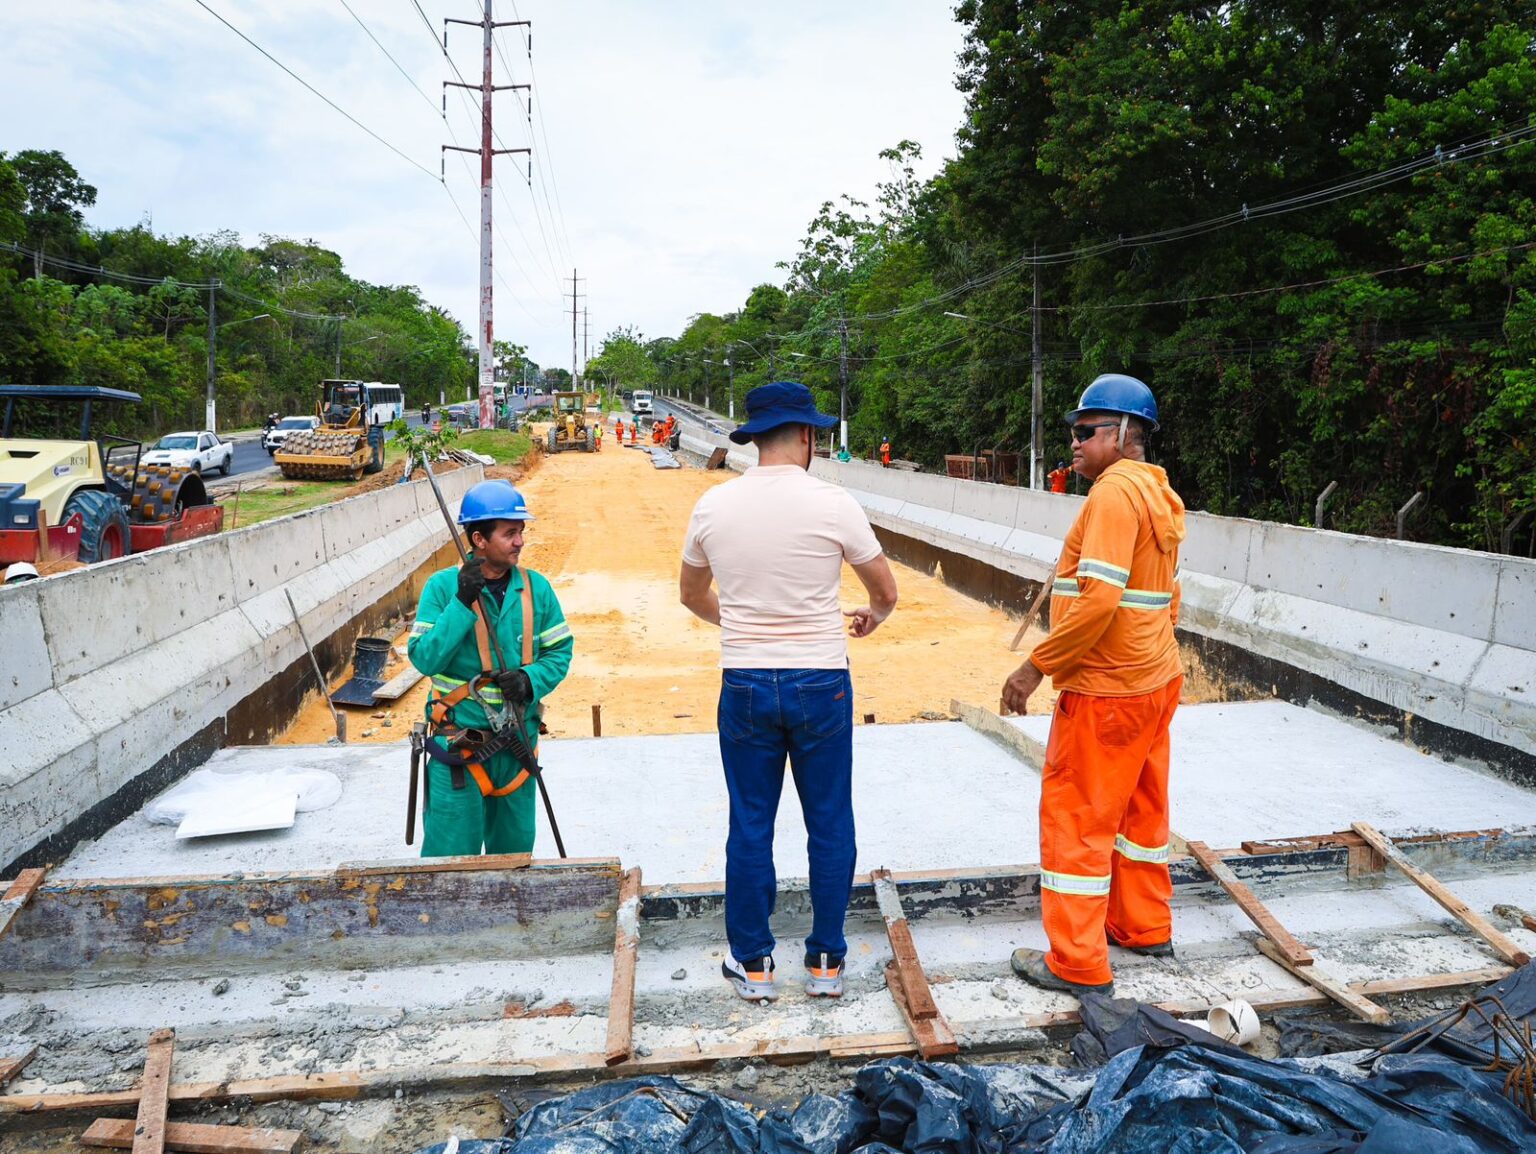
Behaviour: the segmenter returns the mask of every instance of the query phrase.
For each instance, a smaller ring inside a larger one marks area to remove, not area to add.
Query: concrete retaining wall
[[[285,593],[291,593],[312,643],[317,647],[404,583],[448,540],[430,488],[422,482],[388,487],[294,516],[0,590],[0,865],[12,863],[133,783],[190,742],[217,749],[231,711],[284,671],[307,659]],[[452,507],[482,472],[478,467],[444,474],[440,482]]]
[[[1188,539],[1181,553],[1184,604],[1180,628],[1309,673],[1394,709],[1536,757],[1536,561],[1191,512]],[[877,526],[1034,581],[1044,580],[1083,499],[818,458],[812,473],[849,489]]]

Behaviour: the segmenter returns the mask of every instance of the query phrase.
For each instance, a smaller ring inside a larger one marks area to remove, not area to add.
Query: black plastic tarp
[[[1305,1060],[1265,1060],[1220,1043],[1152,1008],[1112,999],[1086,998],[1080,1059],[1108,1058],[1092,1071],[1018,1065],[927,1064],[904,1058],[873,1063],[856,1072],[852,1088],[834,1096],[812,1095],[793,1109],[758,1115],[738,1102],[659,1077],[602,1084],[538,1104],[517,1120],[508,1139],[460,1144],[458,1154],[849,1154],[853,1151],[934,1154],[1511,1154],[1536,1151],[1536,1123],[1503,1094],[1503,1074],[1486,1069],[1495,1044],[1491,1006],[1502,1006],[1507,1027],[1536,1021],[1536,968],[1530,965],[1480,994],[1481,1012],[1408,1030],[1354,1078]],[[444,1154],[440,1144],[421,1154]]]

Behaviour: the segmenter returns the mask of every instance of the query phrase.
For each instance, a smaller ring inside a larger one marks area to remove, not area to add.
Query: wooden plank
[[[1470,907],[1440,882],[1405,856],[1394,843],[1367,822],[1352,823],[1352,829],[1388,861],[1405,874],[1428,895],[1491,946],[1498,955],[1513,966],[1525,966],[1530,960],[1530,955]]]
[[[880,869],[872,872],[870,876],[892,949],[895,964],[901,975],[901,984],[908,1012],[912,1018],[923,1021],[939,1018],[939,1011],[935,1003],[902,907],[897,888],[888,870]]]
[[[1187,841],[1187,851],[1226,891],[1243,912],[1277,948],[1292,966],[1309,966],[1313,964],[1312,954],[1295,939],[1256,896],[1217,856],[1206,844],[1200,841]]]
[[[173,1057],[175,1033],[170,1029],[158,1029],[150,1035],[141,1083],[136,1123],[133,1128],[131,1148],[134,1154],[163,1154],[168,1107],[168,1095]]]
[[[165,1149],[190,1154],[290,1154],[303,1139],[303,1131],[234,1126],[168,1122],[165,1129]],[[102,1148],[129,1149],[133,1148],[135,1123],[131,1120],[103,1118],[95,1121],[79,1139],[83,1145]]]
[[[407,693],[424,675],[408,662],[402,670],[375,690],[372,695],[375,702],[396,700]]]
[[[0,935],[4,933],[12,921],[29,902],[44,878],[46,870],[41,868],[35,868],[21,871],[8,887],[0,901]]]
[[[357,877],[390,874],[527,869],[532,865],[533,859],[531,852],[518,854],[468,855],[372,861],[346,862],[339,865],[335,872],[339,877]]]
[[[0,1088],[4,1087],[16,1078],[34,1059],[38,1052],[38,1047],[34,1046],[24,1054],[10,1058],[0,1057]]]
[[[1295,966],[1268,938],[1259,938],[1256,943],[1261,952],[1292,975],[1309,984],[1362,1019],[1375,1024],[1385,1025],[1391,1022],[1391,1013],[1362,994],[1356,992],[1315,964],[1304,967]]]
[[[907,1023],[921,1056],[926,1060],[956,1055],[959,1051],[958,1042],[946,1019],[941,1014],[928,1020],[914,1017],[907,998],[907,993],[902,984],[902,972],[894,960],[886,964],[885,973],[887,987]]]
[[[635,980],[639,943],[639,912],[641,871],[638,867],[628,870],[621,883],[616,923],[612,983],[609,1005],[604,1063],[611,1066],[627,1061],[632,1055]]]

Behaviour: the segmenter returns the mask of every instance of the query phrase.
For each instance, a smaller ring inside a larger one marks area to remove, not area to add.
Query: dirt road
[[[604,735],[713,731],[718,687],[718,631],[692,617],[678,602],[676,582],[682,541],[693,505],[708,487],[729,481],[733,474],[692,469],[654,470],[644,451],[616,448],[611,438],[599,454],[565,453],[549,458],[521,484],[537,517],[530,529],[523,562],[549,577],[572,625],[576,648],[571,674],[549,701],[547,721],[555,737],[591,734],[591,705],[601,704]],[[1018,619],[957,593],[938,580],[897,564],[900,605],[871,638],[850,641],[856,720],[872,713],[882,723],[945,717],[952,697],[996,708],[1001,683],[1021,658],[1007,650]],[[372,727],[372,740],[397,740],[422,710],[424,683],[395,706],[391,726],[385,727],[366,710],[354,711],[348,734],[355,740]],[[323,741],[331,732],[329,715],[317,700],[279,741],[285,743]],[[841,597],[847,608],[866,603],[864,590],[847,568]],[[1031,702],[1036,710],[1049,709],[1054,695],[1044,691]]]

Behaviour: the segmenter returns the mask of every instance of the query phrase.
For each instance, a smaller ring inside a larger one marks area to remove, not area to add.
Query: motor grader
[[[287,479],[358,480],[366,473],[382,471],[384,459],[384,430],[382,424],[368,425],[365,382],[351,380],[323,380],[316,412],[321,424],[313,430],[299,430],[289,435],[272,459]]]
[[[94,411],[103,404],[140,402],[137,392],[92,386],[30,386],[0,385],[0,568],[17,562],[44,565],[52,561],[99,562],[218,532],[223,526],[223,509],[210,501],[202,478],[196,470],[144,465],[142,442],[92,431]],[[23,427],[40,430],[61,428],[60,405],[81,405],[77,436],[52,439],[22,435]]]
[[[584,391],[571,392],[558,392],[553,395],[553,422],[547,434],[547,450],[550,454],[571,450],[590,452],[595,451],[596,441],[594,419],[588,417],[586,411],[587,395]]]

